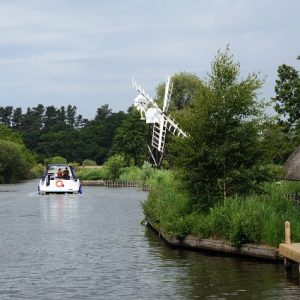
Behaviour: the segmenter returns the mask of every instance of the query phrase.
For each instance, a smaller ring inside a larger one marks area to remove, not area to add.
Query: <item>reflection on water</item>
[[[45,222],[60,223],[69,223],[68,218],[75,219],[73,218],[78,218],[78,211],[79,199],[80,195],[70,195],[58,194],[56,195],[50,195],[45,197],[45,201],[41,203],[40,208]]]
[[[222,256],[170,248],[150,230],[140,225],[143,216],[140,202],[146,198],[146,193],[132,189],[119,189],[87,187],[83,195],[54,195],[40,196],[35,192],[37,183],[33,181],[19,185],[0,185],[0,262],[1,266],[0,281],[0,299],[176,299],[299,299],[300,295],[297,270],[286,274],[282,265],[226,256]]]

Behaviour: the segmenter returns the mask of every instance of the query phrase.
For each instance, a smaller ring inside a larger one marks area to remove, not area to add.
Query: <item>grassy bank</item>
[[[260,195],[250,195],[246,197],[235,197],[229,198],[225,201],[217,204],[205,213],[196,211],[187,194],[180,189],[180,185],[173,176],[171,172],[163,172],[160,176],[154,177],[150,183],[150,191],[148,199],[144,206],[144,213],[149,218],[164,231],[177,237],[183,239],[187,234],[192,234],[200,238],[220,238],[232,242],[238,246],[248,243],[266,244],[272,246],[276,246],[284,240],[284,221],[289,220],[292,225],[292,238],[296,241],[300,241],[300,207],[289,199],[288,195],[292,195],[296,193],[300,193],[300,184],[295,182],[283,182],[280,184],[270,183],[265,185],[264,193]]]
[[[80,180],[99,180],[134,181],[141,182],[147,184],[154,182],[157,178],[161,178],[165,177],[164,174],[168,172],[166,171],[153,169],[149,164],[145,164],[141,167],[133,166],[125,167],[121,168],[119,174],[119,175],[116,179],[109,169],[104,165],[100,167],[82,167],[77,170],[77,175]]]

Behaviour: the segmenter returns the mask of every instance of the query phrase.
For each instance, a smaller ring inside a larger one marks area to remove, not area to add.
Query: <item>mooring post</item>
[[[290,223],[291,222],[287,221],[285,223],[285,244],[291,244],[291,238]],[[289,259],[285,257],[284,260],[284,264],[286,268],[287,266],[287,268],[291,266],[291,263]],[[300,266],[299,269],[300,271]]]
[[[286,244],[290,244],[291,242],[291,238],[290,227],[290,223],[291,222],[287,221],[285,223],[285,242]]]

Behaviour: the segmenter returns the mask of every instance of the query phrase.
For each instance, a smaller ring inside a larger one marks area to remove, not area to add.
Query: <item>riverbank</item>
[[[226,244],[233,245],[236,249],[228,250],[238,253],[244,245],[265,245],[277,249],[279,244],[284,240],[284,222],[288,220],[293,224],[292,235],[294,241],[300,241],[300,206],[289,198],[288,195],[298,193],[300,185],[296,183],[283,182],[279,185],[272,183],[265,184],[263,193],[259,194],[251,194],[243,197],[237,196],[227,198],[227,200],[218,202],[208,210],[201,210],[191,199],[188,193],[184,191],[171,172],[150,185],[150,191],[147,200],[143,206],[146,219],[151,220],[153,225],[158,226],[159,231],[169,237],[174,237],[180,241],[184,241],[188,237],[193,236],[201,241],[206,240],[217,240],[226,241]],[[182,245],[182,242],[175,242]]]
[[[106,180],[81,180],[81,185],[84,186],[93,186],[112,187],[117,187],[115,188],[122,187],[136,187],[140,188],[144,190],[148,190],[148,186],[144,183],[140,181],[120,181]]]
[[[158,234],[158,236],[168,243],[170,246],[174,247],[190,249],[194,250],[211,251],[218,253],[223,253],[232,255],[243,256],[274,261],[278,262],[283,260],[283,257],[280,256],[277,248],[265,245],[245,244],[240,247],[237,247],[230,243],[220,239],[200,239],[192,235],[188,235],[182,240],[163,232],[160,228],[148,219],[146,219],[147,225],[151,229]]]

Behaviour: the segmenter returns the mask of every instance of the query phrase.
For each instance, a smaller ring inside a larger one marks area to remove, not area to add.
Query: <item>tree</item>
[[[99,164],[103,164],[106,159],[107,159],[109,151],[112,145],[113,138],[117,129],[122,123],[125,118],[125,113],[120,111],[119,113],[104,114],[106,117],[97,118],[87,123],[85,127],[80,131],[80,135],[83,141],[86,145],[84,151],[85,155],[84,159],[90,159],[94,160]]]
[[[201,88],[202,84],[201,80],[195,75],[190,73],[185,72],[181,72],[172,76],[173,88],[170,105],[169,109],[171,112],[175,110],[179,110],[190,104],[194,98],[198,90]],[[156,90],[156,96],[157,100],[162,106],[165,90],[165,83],[160,83]]]
[[[66,122],[69,127],[74,128],[76,120],[76,115],[77,107],[75,106],[69,105],[67,106],[66,117]]]
[[[146,159],[148,151],[147,148],[147,144],[148,128],[144,121],[140,119],[140,113],[132,107],[128,111],[128,113],[125,119],[121,125],[117,128],[114,136],[113,143],[111,149],[111,154],[123,154],[125,159],[126,164],[129,164],[132,159],[135,164],[141,166]]]
[[[281,118],[282,121],[287,122],[288,127],[290,128],[295,126],[299,126],[300,118],[300,81],[299,72],[293,67],[284,64],[278,67],[278,78],[276,81],[275,91],[276,95],[272,100],[275,102],[275,109]]]
[[[0,124],[0,183],[9,183],[16,182],[20,180],[28,178],[30,174],[30,170],[34,162],[34,158],[33,157],[26,148],[19,133],[17,133],[10,129],[6,126]]]
[[[49,131],[53,130],[56,126],[56,124],[58,120],[58,116],[59,110],[57,109],[53,106],[48,106],[46,108],[43,121],[44,121],[44,127],[43,131]]]
[[[22,108],[20,107],[16,107],[18,108],[14,109],[12,119],[12,128],[19,130],[21,126],[23,117],[22,110]]]
[[[4,107],[0,107],[0,123],[6,125],[10,127],[12,122],[13,107],[11,106],[8,106]]]
[[[99,121],[104,120],[109,117],[112,114],[112,110],[110,109],[108,104],[104,104],[106,105],[103,105],[99,108],[97,109],[97,113],[95,117],[95,121]]]
[[[296,135],[294,130],[287,130],[286,126],[280,122],[278,123],[277,118],[271,117],[266,120],[263,124],[262,131],[262,144],[263,150],[269,158],[272,163],[279,165],[283,165],[283,164],[295,149],[300,143],[299,139],[300,135],[296,133]]]
[[[17,144],[24,146],[24,144],[21,135],[17,132],[16,132],[4,125],[0,125],[0,140],[4,141],[2,140],[10,141]]]
[[[240,64],[234,63],[228,48],[223,53],[219,51],[211,65],[211,72],[207,81],[198,91],[190,106],[185,109],[179,116],[179,122],[189,135],[186,139],[174,139],[172,146],[173,159],[181,179],[197,205],[202,209],[210,207],[217,201],[221,199],[227,199],[228,195],[243,194],[258,190],[262,182],[269,179],[270,173],[266,165],[266,159],[261,148],[260,125],[258,121],[261,111],[260,106],[256,100],[256,93],[262,84],[256,74],[250,74],[243,80],[239,79]]]

